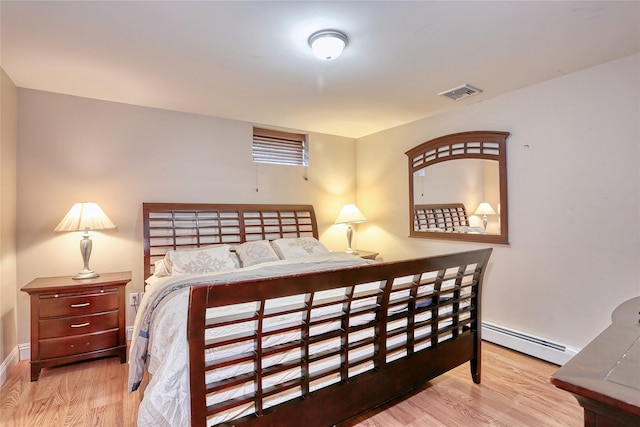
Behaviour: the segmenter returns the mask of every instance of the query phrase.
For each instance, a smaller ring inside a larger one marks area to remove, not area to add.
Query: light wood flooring
[[[583,425],[581,408],[570,394],[550,385],[549,378],[557,366],[484,342],[483,347],[482,385],[472,383],[467,363],[427,383],[420,389],[400,399],[340,425],[340,427],[428,427],[483,426],[526,427],[559,426],[578,427]],[[7,380],[0,390],[0,427],[41,427],[84,426],[126,427],[136,425],[137,407],[142,395],[138,391],[129,395],[126,391],[128,364],[120,364],[116,357],[98,360],[43,370],[38,382],[30,382],[30,367],[27,361],[19,362],[8,374]]]

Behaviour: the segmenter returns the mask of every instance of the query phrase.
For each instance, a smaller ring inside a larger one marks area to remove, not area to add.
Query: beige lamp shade
[[[354,204],[348,204],[344,205],[337,218],[335,222],[336,224],[351,223],[358,223],[365,222],[366,218]]]
[[[475,215],[495,215],[496,213],[490,204],[486,202],[484,202],[479,205],[474,214]]]
[[[53,231],[58,232],[88,230],[97,230],[112,229],[117,228],[100,207],[95,202],[81,202],[73,204],[73,206]]]

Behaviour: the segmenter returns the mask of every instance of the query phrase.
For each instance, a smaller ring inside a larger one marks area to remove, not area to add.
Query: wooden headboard
[[[272,240],[285,237],[319,237],[314,209],[312,205],[277,205],[243,204],[143,203],[144,267],[144,279],[152,273],[154,263],[163,257],[168,251],[181,248],[185,249],[221,243],[234,244],[258,240]]]
[[[438,228],[447,231],[455,231],[455,226],[469,226],[468,217],[463,203],[452,203],[450,204],[432,204],[414,205],[414,230],[426,230],[430,228]]]

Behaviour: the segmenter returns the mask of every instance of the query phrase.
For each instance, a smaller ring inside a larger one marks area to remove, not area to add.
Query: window
[[[259,128],[253,127],[253,161],[261,163],[283,164],[287,165],[308,166],[308,152],[307,135]]]

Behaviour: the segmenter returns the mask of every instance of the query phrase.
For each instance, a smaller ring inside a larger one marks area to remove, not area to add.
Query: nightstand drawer
[[[50,319],[43,319],[39,320],[39,324],[40,338],[42,339],[83,334],[115,328],[118,328],[118,311],[110,311],[112,312],[101,313],[89,315]]]
[[[105,289],[101,292],[81,293],[66,293],[44,295],[40,296],[40,303],[39,312],[40,318],[49,317],[82,315],[107,311],[118,309],[118,290],[114,288],[110,289]]]
[[[43,359],[55,358],[89,352],[118,346],[118,338],[119,332],[117,328],[112,330],[89,334],[67,337],[53,338],[41,340],[39,344],[40,356]]]

